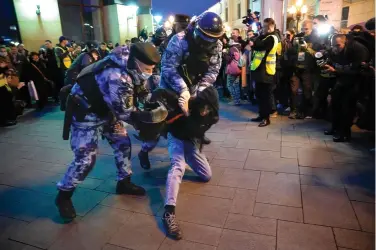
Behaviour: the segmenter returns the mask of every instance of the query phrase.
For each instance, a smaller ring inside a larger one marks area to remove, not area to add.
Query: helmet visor
[[[203,49],[207,50],[211,50],[212,49],[216,46],[218,40],[219,39],[210,37],[201,32],[200,30],[196,28],[193,33],[193,37],[196,45]]]

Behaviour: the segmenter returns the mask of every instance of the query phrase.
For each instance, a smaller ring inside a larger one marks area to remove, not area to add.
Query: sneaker
[[[138,186],[131,182],[131,178],[130,177],[126,177],[126,178],[122,180],[117,182],[116,191],[117,194],[124,194],[140,196],[144,196],[146,192],[145,189],[139,186]]]
[[[182,233],[176,220],[176,215],[172,213],[166,212],[165,212],[162,219],[163,224],[166,231],[167,235],[168,236],[174,239],[178,240],[182,239]]]
[[[140,166],[144,169],[149,170],[151,167],[150,160],[149,162],[148,152],[145,152],[141,150],[138,155],[139,160],[140,164]]]
[[[271,114],[270,113],[270,118],[277,118],[278,116],[278,112],[276,111],[274,112]]]
[[[76,212],[75,210],[72,202],[71,199],[72,196],[74,191],[64,191],[60,190],[55,200],[55,203],[58,208],[60,215],[63,219],[69,221],[73,220],[76,216]]]

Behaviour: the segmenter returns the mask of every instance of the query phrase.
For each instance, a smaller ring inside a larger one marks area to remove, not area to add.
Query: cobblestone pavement
[[[72,158],[68,141],[61,140],[63,113],[55,110],[23,119],[16,127],[0,129],[0,250],[34,250],[38,249],[65,250],[122,250],[126,249],[143,250],[303,250],[343,250],[348,249],[363,250],[374,249],[374,177],[374,159],[367,148],[358,143],[365,133],[354,133],[355,142],[336,144],[331,141],[331,136],[323,136],[323,130],[330,124],[316,120],[294,121],[282,116],[272,120],[272,126],[258,129],[257,124],[246,121],[256,114],[249,107],[233,107],[222,105],[220,122],[207,133],[213,142],[204,149],[213,169],[213,179],[205,184],[197,182],[192,171],[187,171],[178,198],[177,216],[184,231],[183,240],[176,242],[165,237],[161,224],[166,174],[170,164],[164,139],[151,155],[153,166],[149,172],[143,172],[136,157],[141,144],[133,139],[133,154],[134,181],[147,189],[147,197],[141,198],[115,195],[115,168],[111,149],[104,141],[100,142],[99,154],[95,168],[78,189],[73,198],[79,217],[73,223],[63,224],[54,205],[55,185],[65,171]]]

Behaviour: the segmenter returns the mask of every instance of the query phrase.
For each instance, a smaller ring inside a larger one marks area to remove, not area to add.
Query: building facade
[[[13,0],[20,35],[22,41],[29,50],[38,50],[47,38],[57,44],[59,36],[63,35],[72,40],[81,42],[90,40],[103,41],[124,44],[125,40],[134,37],[138,37],[139,32],[145,27],[149,33],[153,31],[153,21],[151,13],[151,0],[138,0],[134,1],[128,0]]]

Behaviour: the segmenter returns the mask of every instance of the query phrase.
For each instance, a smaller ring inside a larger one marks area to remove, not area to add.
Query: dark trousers
[[[355,87],[347,86],[342,86],[337,84],[332,91],[331,95],[332,97],[332,107],[333,111],[332,122],[332,129],[337,131],[338,134],[344,136],[349,136],[351,132],[351,127],[353,124],[353,119],[355,115],[356,111],[357,92]]]
[[[291,79],[292,102],[292,109],[297,111],[306,115],[311,115],[312,98],[313,76],[310,72],[298,70],[295,74]],[[298,90],[301,89],[303,93],[303,96],[302,101],[299,101]]]
[[[256,96],[258,100],[259,104],[259,114],[261,118],[266,119],[268,118],[272,111],[273,102],[274,102],[273,98],[274,98],[273,92],[275,88],[275,84],[259,82],[256,82]]]
[[[15,120],[16,118],[16,114],[14,105],[13,100],[13,96],[12,92],[8,91],[5,86],[1,87],[0,88],[0,124],[4,123],[9,120]]]
[[[290,68],[286,67],[287,68],[282,68],[282,75],[281,75],[279,84],[277,87],[276,93],[276,97],[280,104],[281,104],[285,107],[287,107],[291,101],[291,86],[290,82],[293,75],[293,70],[290,66]]]
[[[313,115],[316,117],[326,117],[327,115],[328,105],[327,98],[329,94],[329,90],[333,88],[336,82],[336,78],[328,78],[320,76],[320,78],[316,89],[314,93],[313,100]]]

